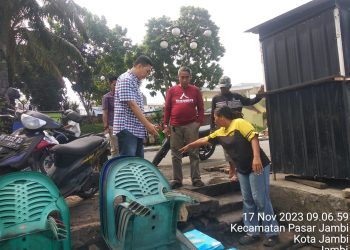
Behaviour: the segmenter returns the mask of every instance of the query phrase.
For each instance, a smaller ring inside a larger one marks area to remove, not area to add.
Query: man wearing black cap
[[[215,130],[214,113],[215,109],[225,106],[230,107],[233,111],[242,112],[243,106],[249,106],[253,105],[257,103],[262,99],[262,95],[264,92],[264,86],[262,85],[259,90],[255,98],[251,99],[230,91],[231,86],[231,79],[227,76],[222,76],[219,81],[219,85],[221,93],[213,97],[212,101],[211,114],[211,131]],[[235,173],[235,167],[232,161],[229,156],[225,154],[225,159],[229,162],[230,166],[229,178],[233,181],[237,181],[237,177]]]

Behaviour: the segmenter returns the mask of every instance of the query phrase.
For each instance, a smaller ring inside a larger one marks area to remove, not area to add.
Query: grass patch
[[[100,123],[85,123],[81,124],[81,132],[82,134],[93,133],[100,133],[104,131],[103,127],[103,123],[102,122]]]
[[[44,113],[46,115],[47,115],[53,119],[57,122],[61,123],[62,115],[62,113],[60,112],[41,112]]]

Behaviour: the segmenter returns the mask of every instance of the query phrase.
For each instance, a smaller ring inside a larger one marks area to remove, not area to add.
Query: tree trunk
[[[0,11],[0,100],[4,100],[8,99],[5,96],[5,95],[9,86],[8,66],[7,61],[7,48],[8,38],[11,27],[11,16],[12,10],[11,12],[14,2],[12,1],[2,1]]]
[[[91,105],[89,101],[85,99],[82,93],[78,92],[77,92],[81,102],[82,103],[84,108],[86,112],[88,117],[92,116],[91,115],[90,109]]]
[[[5,95],[7,90],[9,86],[8,67],[7,60],[6,61],[7,50],[6,37],[0,37],[0,99],[6,98],[5,97]],[[0,36],[7,36],[8,34],[8,32],[2,31],[0,32]],[[5,28],[1,24],[0,29]],[[1,18],[0,20],[1,22]]]
[[[3,59],[1,60],[0,58],[0,98],[4,98],[7,90],[9,86],[8,77],[8,71],[7,62]]]
[[[7,113],[7,106],[9,105],[9,101],[6,94],[9,86],[8,75],[8,69],[7,62],[5,59],[3,50],[1,50],[2,47],[0,43],[0,113],[2,114]],[[11,127],[12,129],[12,123],[7,121],[5,117],[5,120],[0,120],[0,129],[1,133],[6,132],[4,133],[8,133],[10,132],[9,128]]]

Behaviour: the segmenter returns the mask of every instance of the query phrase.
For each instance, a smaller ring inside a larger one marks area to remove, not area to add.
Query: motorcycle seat
[[[210,125],[203,125],[205,126],[201,126],[199,129],[199,136],[202,137],[208,135],[209,135],[210,131]]]
[[[102,137],[96,136],[89,136],[87,137],[79,138],[73,141],[66,144],[62,144],[56,145],[55,146],[50,149],[57,154],[83,155],[86,154],[90,152],[97,147],[102,143],[104,139]]]

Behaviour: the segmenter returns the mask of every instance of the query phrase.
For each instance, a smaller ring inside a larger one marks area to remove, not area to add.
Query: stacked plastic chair
[[[53,250],[58,249],[70,249],[70,231],[69,210],[63,198],[54,183],[47,177],[39,173],[33,172],[18,172],[9,174],[0,177],[0,249],[32,250],[41,249],[49,249]]]
[[[101,229],[102,235],[110,249],[121,249],[126,250],[135,249],[139,250],[154,249],[196,249],[193,244],[176,229],[180,206],[185,202],[193,202],[190,197],[171,191],[170,185],[165,178],[153,164],[146,160],[136,157],[119,157],[111,160],[106,163],[100,176],[100,213]]]

